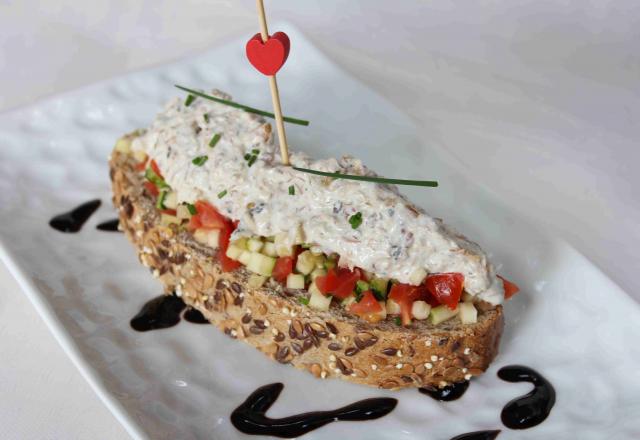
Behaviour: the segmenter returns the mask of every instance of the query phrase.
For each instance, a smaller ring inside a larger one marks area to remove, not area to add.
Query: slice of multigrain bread
[[[327,312],[317,312],[298,302],[295,294],[274,281],[259,288],[251,288],[246,284],[250,274],[243,268],[231,273],[222,272],[214,250],[195,241],[190,233],[179,229],[177,225],[162,226],[153,198],[145,191],[141,174],[134,169],[136,163],[132,156],[114,150],[110,160],[110,175],[113,187],[113,201],[119,211],[120,225],[136,249],[140,260],[162,283],[167,294],[175,292],[189,305],[201,311],[208,320],[231,337],[249,343],[276,361],[308,371],[318,378],[335,377],[366,385],[388,389],[428,386],[440,387],[481,374],[496,356],[503,327],[503,312],[501,306],[494,307],[486,303],[478,303],[478,323],[464,326],[456,317],[435,327],[426,321],[415,321],[407,328],[398,326],[391,320],[371,324],[345,313],[338,307],[333,307]]]

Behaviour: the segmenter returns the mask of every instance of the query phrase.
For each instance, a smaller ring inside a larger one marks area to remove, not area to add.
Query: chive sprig
[[[322,171],[296,167],[291,167],[298,171],[316,175],[339,179],[362,181],[385,184],[406,185],[410,186],[433,187],[438,187],[438,181],[417,180],[401,179],[396,179],[374,176],[366,176],[345,174],[334,172],[326,172]]]

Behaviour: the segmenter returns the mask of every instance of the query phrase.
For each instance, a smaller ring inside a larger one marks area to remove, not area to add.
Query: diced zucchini
[[[399,304],[393,300],[391,299],[387,299],[386,304],[386,308],[387,314],[394,315],[398,315],[401,313],[401,309]]]
[[[208,229],[197,229],[194,233],[194,238],[199,242],[214,248],[217,248],[219,244],[219,237],[220,231],[216,229],[206,230]]]
[[[178,219],[183,220],[187,219],[187,220],[191,218],[191,215],[187,206],[185,205],[179,205],[176,209],[176,215]]]
[[[286,287],[292,289],[304,289],[305,285],[305,280],[303,275],[291,273],[287,277],[286,283]]]
[[[389,280],[385,278],[373,278],[369,283],[372,291],[380,297],[386,298],[387,292],[388,282]]]
[[[310,278],[313,282],[319,276],[326,276],[327,272],[327,271],[321,268],[317,268],[313,270],[310,275]]]
[[[164,200],[164,206],[168,209],[177,209],[178,204],[177,201],[177,195],[175,191],[172,191],[168,192]]]
[[[315,260],[315,267],[319,269],[324,269],[325,265],[325,261],[326,259],[323,254],[318,255],[314,254]]]
[[[133,150],[133,155],[134,159],[138,162],[146,162],[148,157],[146,153],[144,151],[140,150],[135,150],[134,152]]]
[[[265,242],[263,247],[262,249],[262,253],[268,256],[273,257],[277,257],[278,255],[275,244],[269,241]]]
[[[420,285],[426,277],[427,276],[427,272],[426,270],[422,268],[418,268],[412,272],[409,278],[409,280],[410,284],[415,285]]]
[[[258,288],[263,286],[267,279],[267,277],[262,275],[252,274],[249,278],[247,282],[247,285],[252,288]]]
[[[247,269],[255,273],[266,276],[271,276],[274,267],[276,263],[276,258],[266,256],[262,254],[258,253],[251,253],[250,259],[247,265]]]
[[[303,251],[298,257],[296,265],[296,270],[301,273],[306,275],[311,273],[315,267],[315,258],[310,251]]]
[[[458,305],[460,321],[464,324],[472,324],[477,322],[477,311],[473,303],[469,302],[463,302]]]
[[[225,255],[233,260],[239,260],[240,255],[244,252],[246,252],[241,248],[239,247],[234,244],[233,244],[228,247]]]
[[[131,139],[128,137],[124,137],[117,140],[115,147],[115,150],[122,153],[127,154],[129,154],[131,150],[130,151]]]
[[[247,249],[252,252],[259,252],[261,251],[263,247],[263,243],[261,239],[257,237],[251,237],[247,242]]]
[[[429,316],[429,320],[433,325],[437,325],[454,317],[459,313],[459,307],[452,311],[447,305],[441,305],[431,309]]]
[[[162,212],[160,222],[162,226],[167,226],[171,224],[178,224],[178,225],[182,222],[175,216],[171,215],[163,213]]]
[[[248,238],[244,237],[241,237],[233,242],[232,244],[243,250],[247,250],[247,246]]]
[[[251,260],[252,254],[250,251],[244,250],[243,250],[239,256],[238,259],[239,263],[240,261],[243,265],[247,266]]]
[[[327,270],[332,269],[336,267],[336,260],[328,258],[328,259],[325,260],[324,264],[324,268]]]
[[[413,317],[418,320],[422,320],[427,319],[430,313],[431,307],[428,303],[424,301],[419,300],[413,302],[412,307],[411,313]]]
[[[356,294],[360,294],[370,289],[369,283],[366,282],[361,280],[358,280],[356,283],[355,290]]]
[[[331,296],[324,296],[319,290],[315,289],[316,290],[308,289],[311,293],[309,300],[309,307],[316,310],[321,311],[325,311],[329,310],[332,298]],[[316,286],[313,283],[312,286]]]

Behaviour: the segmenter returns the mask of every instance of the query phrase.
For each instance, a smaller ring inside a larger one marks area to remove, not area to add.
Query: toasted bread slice
[[[391,319],[372,324],[344,312],[342,308],[332,307],[328,312],[317,312],[299,303],[295,293],[272,281],[257,289],[248,285],[250,274],[244,268],[228,273],[222,272],[215,250],[196,241],[191,234],[174,224],[163,226],[152,196],[145,191],[141,174],[135,170],[136,162],[130,155],[114,150],[110,162],[110,174],[113,186],[113,201],[119,211],[120,225],[136,249],[140,260],[162,283],[167,294],[177,293],[189,305],[202,312],[209,321],[231,337],[249,343],[276,361],[308,371],[318,378],[335,377],[366,385],[388,389],[430,386],[442,387],[483,373],[496,355],[503,328],[503,307],[480,302],[475,304],[478,310],[478,323],[463,325],[457,317],[435,326],[426,321],[415,321],[408,327],[397,326]]]

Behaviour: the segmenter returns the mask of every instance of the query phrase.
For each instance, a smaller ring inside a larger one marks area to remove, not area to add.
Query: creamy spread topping
[[[262,118],[228,106],[198,98],[188,106],[176,98],[168,103],[145,133],[133,141],[132,149],[144,151],[157,162],[165,180],[176,193],[179,202],[208,201],[222,213],[239,222],[233,238],[253,235],[270,236],[285,234],[290,244],[309,243],[326,254],[337,253],[340,257],[340,266],[358,267],[382,277],[396,279],[403,283],[410,283],[423,273],[461,272],[465,278],[464,288],[467,292],[493,304],[501,303],[504,298],[503,287],[487,257],[478,245],[410,203],[394,186],[315,176],[282,165],[268,125]],[[294,166],[322,171],[375,176],[356,158],[314,160],[301,153],[291,151],[290,160]],[[349,218],[361,212],[362,223],[356,228]],[[215,134],[221,135],[219,140],[212,149],[209,144]],[[198,165],[192,160],[207,155],[207,160]],[[219,92],[214,92],[215,97],[231,98]]]

